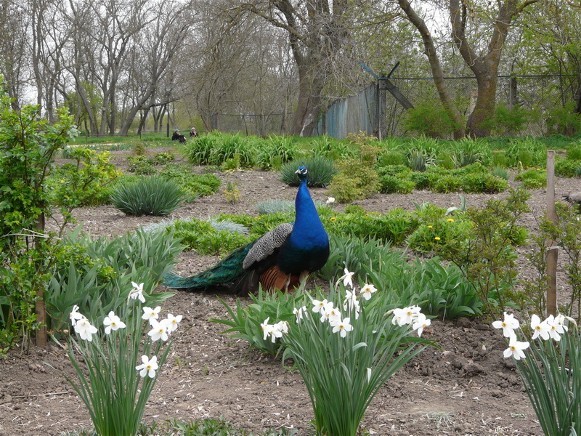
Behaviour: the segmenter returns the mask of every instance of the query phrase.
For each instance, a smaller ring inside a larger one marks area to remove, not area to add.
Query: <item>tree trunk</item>
[[[303,136],[310,136],[314,131],[317,124],[319,115],[321,111],[322,98],[321,95],[324,84],[316,77],[317,71],[309,72],[310,66],[299,67],[299,92],[297,106],[293,121],[292,134]]]

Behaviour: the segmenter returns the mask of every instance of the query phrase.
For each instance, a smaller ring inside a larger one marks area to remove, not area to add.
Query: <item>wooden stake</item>
[[[558,249],[554,244],[554,240],[546,240],[546,270],[548,283],[547,290],[547,309],[548,315],[557,315],[557,287],[556,283],[557,275]],[[555,179],[554,175],[555,153],[553,150],[548,150],[547,155],[547,219],[556,225],[558,219],[555,206]]]

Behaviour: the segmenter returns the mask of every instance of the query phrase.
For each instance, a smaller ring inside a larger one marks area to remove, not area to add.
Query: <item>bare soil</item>
[[[389,381],[380,391],[369,407],[361,429],[369,434],[420,435],[510,435],[542,435],[541,429],[511,360],[504,360],[501,353],[506,346],[499,331],[493,331],[488,320],[462,318],[453,322],[435,320],[425,336],[438,342],[442,348],[426,350]],[[313,417],[307,392],[299,374],[279,361],[262,355],[243,342],[221,334],[223,326],[210,322],[211,318],[226,318],[225,309],[215,295],[190,293],[181,291],[165,304],[163,312],[185,315],[175,336],[170,358],[158,376],[158,381],[147,407],[145,420],[158,422],[170,419],[190,420],[204,418],[223,418],[236,427],[259,434],[268,429],[292,428],[299,435],[313,435],[311,423]],[[91,427],[87,410],[63,377],[73,372],[64,350],[53,343],[45,349],[33,348],[26,352],[16,349],[0,362],[0,435],[51,435]],[[242,194],[240,202],[231,205],[221,192],[177,209],[171,218],[210,217],[220,212],[256,214],[256,204],[267,199],[293,199],[296,191],[281,182],[277,173],[253,171],[218,173],[224,185],[229,181],[235,182]],[[111,206],[78,209],[75,215],[86,231],[96,236],[115,236],[147,224],[163,221],[158,217],[128,217]],[[412,210],[418,203],[429,202],[445,207],[459,205],[458,194],[442,195],[418,190],[411,195],[379,195],[357,203],[369,210],[385,211],[398,206]],[[189,275],[200,271],[216,262],[217,258],[189,252],[181,255],[176,269],[180,274]],[[536,220],[545,211],[545,191],[532,191],[531,212],[524,217],[523,224],[534,231]],[[557,197],[573,190],[581,190],[581,180],[557,179]],[[524,257],[527,248],[523,248],[519,262],[520,276],[524,281],[534,272]],[[466,195],[468,206],[481,206],[495,195]],[[326,201],[326,189],[312,189],[314,199]],[[561,271],[559,277],[560,291],[567,292]],[[222,296],[231,306],[235,299]]]

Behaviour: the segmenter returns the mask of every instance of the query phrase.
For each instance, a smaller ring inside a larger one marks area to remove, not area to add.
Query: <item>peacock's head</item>
[[[301,165],[298,168],[295,172],[298,176],[301,181],[306,180],[307,176],[307,169],[306,167]]]

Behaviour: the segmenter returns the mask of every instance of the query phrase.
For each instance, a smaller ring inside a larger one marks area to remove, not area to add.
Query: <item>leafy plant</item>
[[[99,435],[135,435],[138,431],[148,399],[155,384],[157,372],[164,365],[171,348],[171,341],[166,342],[176,329],[182,317],[169,314],[165,320],[157,321],[159,308],[142,307],[141,302],[147,301],[140,292],[139,285],[134,284],[134,288],[125,303],[119,307],[118,316],[111,310],[105,318],[99,318],[104,327],[104,334],[74,307],[70,315],[74,329],[80,339],[70,339],[68,354],[76,373],[76,380],[68,379],[88,410],[95,430]],[[142,344],[143,323],[144,319],[149,319],[151,329]],[[81,358],[86,367],[81,366]]]
[[[532,336],[529,341],[518,341],[523,336],[528,339],[519,328],[519,322],[510,315],[505,315],[505,321],[496,321],[493,325],[497,328],[503,328],[504,336],[508,338],[509,346],[504,352],[505,358],[514,357],[517,369],[544,433],[548,435],[565,436],[581,434],[581,335],[578,327],[575,323],[566,321],[562,315],[556,317],[552,315],[541,322],[537,315],[533,315],[531,319]],[[520,335],[515,334],[516,329],[520,330]]]
[[[238,232],[231,229],[227,230],[216,229],[211,222],[194,219],[193,218],[187,221],[176,220],[171,228],[175,229],[175,235],[185,247],[186,249],[195,250],[200,254],[213,255],[225,255],[236,249],[245,245],[251,241],[253,237]]]
[[[404,128],[409,131],[435,138],[441,138],[449,136],[457,128],[454,122],[442,107],[441,104],[429,101],[417,104],[413,109],[408,110],[404,119]]]
[[[224,191],[224,195],[226,199],[227,202],[232,204],[236,203],[240,201],[240,191],[236,185],[236,184],[232,182],[228,182],[226,189]]]
[[[528,189],[537,189],[545,187],[547,183],[546,174],[546,170],[529,169],[516,175],[515,180],[521,181],[524,187]]]
[[[290,186],[299,186],[299,179],[296,173],[297,168],[301,165],[305,166],[308,171],[308,175],[307,182],[309,187],[325,187],[329,185],[336,172],[336,170],[332,160],[321,156],[317,156],[310,158],[306,158],[292,161],[282,166],[281,171],[281,177],[282,181]]]
[[[560,159],[556,161],[555,166],[555,174],[560,177],[567,177],[572,178],[577,177],[581,177],[581,160]]]
[[[257,206],[257,210],[259,214],[267,214],[283,212],[286,213],[293,213],[295,209],[294,201],[282,200],[267,200],[260,202]]]
[[[220,179],[213,174],[194,174],[188,166],[182,165],[168,164],[160,173],[161,176],[176,183],[184,195],[183,201],[188,202],[193,202],[196,198],[210,195],[218,191],[221,184]]]
[[[330,194],[340,203],[347,203],[359,199],[367,198],[376,193],[379,192],[380,186],[379,178],[378,174],[373,167],[357,160],[342,161],[339,165],[339,173],[333,179],[329,187]]]
[[[178,207],[182,200],[182,193],[176,183],[160,176],[144,177],[135,182],[127,182],[117,186],[111,195],[111,200],[114,206],[128,215],[138,216],[147,215],[163,216],[171,213]]]

